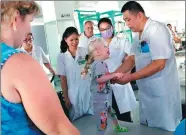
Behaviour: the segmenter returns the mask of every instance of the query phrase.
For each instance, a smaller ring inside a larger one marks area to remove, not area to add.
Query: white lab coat
[[[179,123],[182,117],[181,106],[180,91],[180,87],[178,78],[178,74],[174,52],[172,42],[170,38],[170,34],[168,30],[164,24],[159,22],[154,21],[149,18],[145,25],[144,30],[141,36],[141,40],[139,40],[139,35],[137,34],[134,39],[134,43],[131,52],[135,54],[136,71],[142,69],[152,62],[152,60],[167,59],[165,67],[163,70],[149,77],[143,79],[137,80],[137,84],[139,89],[140,111],[140,123],[144,124],[148,124],[148,126],[161,128],[170,131],[174,131],[176,127]],[[141,47],[140,41],[147,41],[150,51],[146,53],[142,52]]]
[[[56,74],[66,76],[67,80],[68,92],[68,96],[70,101],[72,105],[72,109],[70,109],[70,118],[72,121],[86,114],[93,114],[92,110],[91,110],[89,105],[90,103],[90,87],[91,79],[88,75],[86,79],[82,79],[81,76],[81,72],[85,65],[86,64],[79,65],[78,62],[80,59],[84,59],[85,61],[85,57],[87,53],[87,49],[79,47],[76,53],[76,55],[75,60],[72,56],[68,50],[66,53],[60,53],[58,56],[57,61],[57,65]]]
[[[92,37],[88,38],[84,33],[85,32],[83,32],[80,37],[79,39],[79,43],[78,47],[88,48],[88,46],[91,41],[96,39],[97,38],[94,34]]]
[[[104,61],[107,63],[109,70],[109,72],[113,72],[121,65],[124,58],[126,54],[129,54],[131,49],[131,45],[129,41],[128,40],[124,38],[120,38],[116,36],[112,39],[112,40],[110,44],[109,43],[110,58]],[[114,84],[115,85],[111,84],[111,85],[119,110],[121,114],[127,112],[132,111],[136,106],[136,99],[132,88],[130,83],[124,85]]]
[[[33,46],[31,53],[29,53],[22,47],[21,46],[21,50],[25,52],[30,55],[39,62],[42,67],[43,67],[44,62],[45,63],[49,63],[49,61],[45,54],[43,50],[40,46],[34,45]]]

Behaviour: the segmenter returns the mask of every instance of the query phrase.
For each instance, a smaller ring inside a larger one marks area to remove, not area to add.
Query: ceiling
[[[75,8],[77,9],[98,10],[98,12],[103,10],[107,10],[109,8],[110,10],[114,9],[120,10],[122,7],[127,1],[76,1],[76,3],[77,3]],[[185,1],[137,1],[146,9],[152,8],[158,11],[161,10],[161,11],[165,11],[165,9],[170,10],[185,10]],[[42,2],[45,2],[43,1],[34,1],[41,7]],[[106,5],[108,6],[105,6]]]
[[[138,1],[142,6],[146,12],[146,15],[152,17],[152,19],[158,20],[160,21],[175,20],[179,20],[179,19],[184,22],[185,22],[185,1]],[[85,10],[95,10],[99,12],[102,12],[112,10],[116,10],[120,11],[122,7],[127,1],[75,1],[76,3],[74,9]],[[35,22],[42,22],[42,11],[41,13],[35,20]],[[46,2],[44,1],[36,1],[39,5],[41,8],[42,2]]]
[[[156,10],[167,8],[177,10],[184,9],[185,7],[185,1],[138,1],[144,8],[147,7],[155,7],[158,9]],[[112,4],[116,2],[118,5],[120,9],[127,1],[77,1],[78,3],[78,7],[81,8],[85,7],[88,8],[95,8],[101,4],[104,4],[100,6],[103,8],[107,8],[105,7],[112,6],[110,7],[111,9],[113,5]],[[107,6],[102,6],[105,4],[107,4]]]

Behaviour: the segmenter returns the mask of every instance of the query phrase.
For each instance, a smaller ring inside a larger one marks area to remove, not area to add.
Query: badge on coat
[[[81,65],[85,64],[86,62],[86,61],[85,57],[79,56],[77,62],[78,60],[78,64]]]

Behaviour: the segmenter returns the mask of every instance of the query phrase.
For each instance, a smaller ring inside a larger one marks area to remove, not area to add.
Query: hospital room
[[[186,45],[185,38],[185,1],[33,1],[28,0],[22,1],[13,1],[1,0],[1,29],[0,27],[1,64],[1,135],[186,135],[186,110],[185,59],[185,49]]]

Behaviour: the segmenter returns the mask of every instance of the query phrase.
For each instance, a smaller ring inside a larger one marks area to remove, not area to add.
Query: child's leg
[[[115,110],[112,108],[110,107],[112,106],[108,106],[108,113],[109,117],[112,121],[114,127],[114,131],[119,132],[128,132],[128,129],[125,127],[121,127],[118,122],[118,119],[117,119]]]
[[[97,127],[96,135],[104,135],[105,132],[107,128],[107,111],[105,105],[105,103],[95,103],[93,104],[94,108],[94,119],[96,119],[96,129]]]
[[[97,126],[97,130],[96,135],[104,135],[105,132],[107,128],[107,119],[108,119],[107,115],[107,111],[101,111],[99,114]]]

